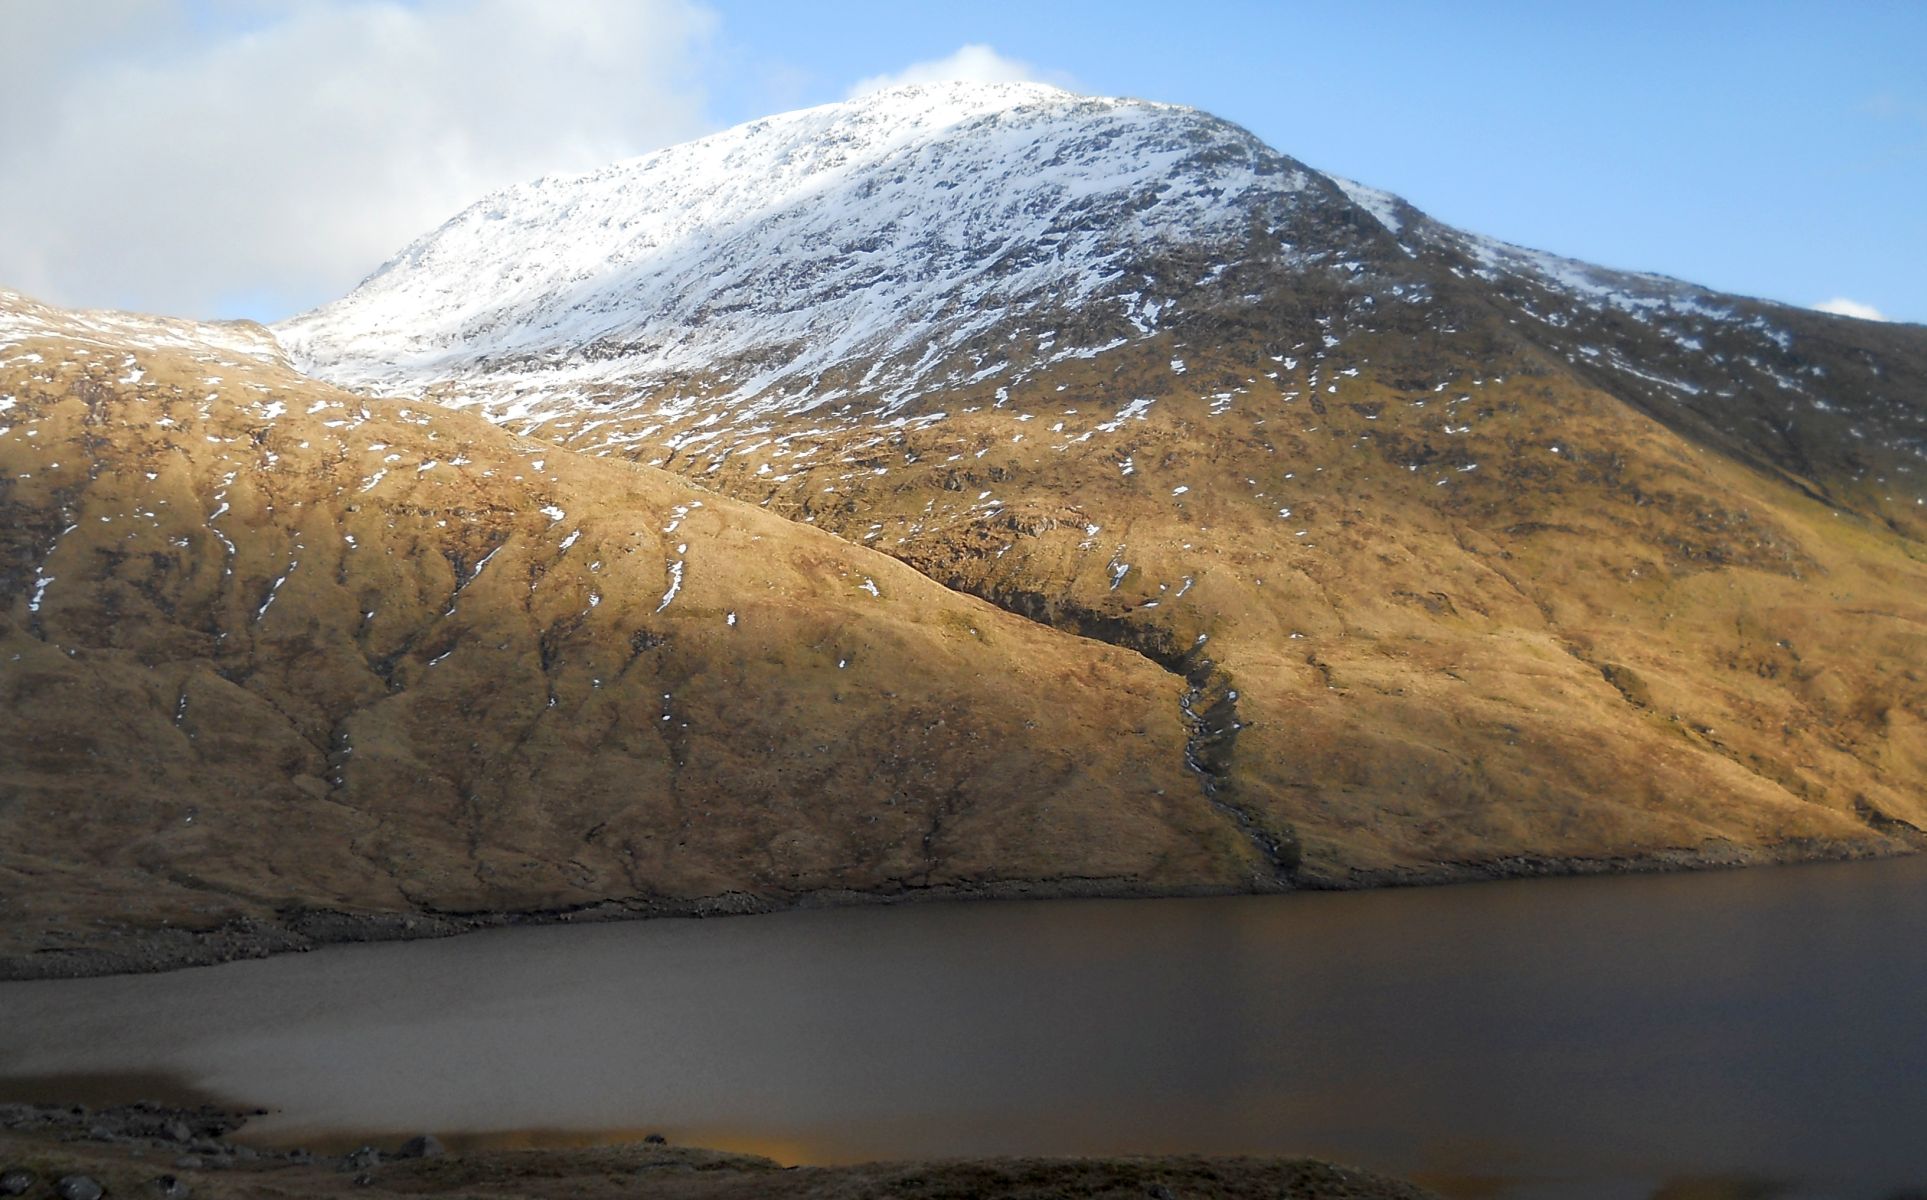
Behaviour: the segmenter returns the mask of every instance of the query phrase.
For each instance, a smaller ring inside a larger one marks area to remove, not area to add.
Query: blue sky
[[[1442,220],[1530,246],[1801,305],[1846,296],[1897,319],[1927,322],[1927,3],[1407,3],[1022,3],[794,5],[723,0],[716,109],[726,119],[750,118],[760,109],[836,99],[849,81],[984,41],[1008,56],[1071,75],[1083,89],[1187,103],[1236,121],[1303,162],[1396,192]]]
[[[1526,245],[1799,305],[1845,298],[1899,320],[1927,321],[1927,2],[1582,4],[1196,1],[1190,4],[987,0],[958,4],[743,0],[1,0],[0,178],[41,183],[0,189],[0,282],[59,302],[274,319],[339,295],[401,246],[489,189],[546,172],[579,170],[783,109],[842,99],[855,83],[985,45],[1035,76],[1084,90],[1192,104],[1238,122],[1305,163],[1396,192],[1444,221]]]

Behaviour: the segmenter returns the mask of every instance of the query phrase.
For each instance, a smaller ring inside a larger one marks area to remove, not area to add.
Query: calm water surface
[[[443,941],[364,946],[157,976],[0,985],[0,1094],[72,1095],[91,1074],[136,1096],[187,1086],[276,1111],[249,1129],[258,1141],[311,1143],[365,1134],[662,1131],[678,1141],[750,1149],[795,1162],[1013,1153],[1207,1152],[1313,1153],[1409,1176],[1468,1197],[1885,1196],[1927,1183],[1927,859],[1693,875],[1529,882],[1361,894],[1153,901],[1069,901],[851,909],[732,919],[507,930]]]

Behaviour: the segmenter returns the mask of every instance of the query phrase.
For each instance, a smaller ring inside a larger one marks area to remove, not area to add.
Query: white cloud
[[[1813,305],[1815,310],[1832,314],[1872,321],[1887,321],[1887,317],[1873,306],[1842,297],[1838,297]]]
[[[716,25],[695,0],[298,0],[202,0],[190,13],[185,0],[7,0],[8,36],[0,42],[0,283],[58,303],[131,307],[192,315],[217,315],[225,297],[288,310],[335,297],[405,244],[489,190],[542,173],[585,169],[708,131],[703,93],[694,74]],[[103,21],[98,10],[111,2],[119,12]]]
[[[887,88],[907,84],[959,81],[992,83],[997,82],[1042,82],[1064,87],[1072,87],[1073,79],[1061,72],[1042,70],[1030,63],[1001,55],[989,44],[965,44],[947,57],[915,63],[896,73],[869,77],[860,81],[850,89],[848,95],[852,98]]]

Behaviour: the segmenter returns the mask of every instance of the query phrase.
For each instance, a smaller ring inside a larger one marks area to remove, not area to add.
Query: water
[[[1927,1180],[1927,859],[1693,875],[1544,881],[1358,894],[1213,899],[928,905],[493,932],[444,941],[354,947],[160,976],[0,985],[0,1096],[107,1099],[196,1091],[276,1111],[249,1129],[258,1141],[307,1144],[429,1131],[501,1141],[664,1132],[677,1141],[746,1149],[797,1162],[1012,1153],[1311,1153],[1420,1179],[1445,1192],[1479,1197],[1886,1196]]]

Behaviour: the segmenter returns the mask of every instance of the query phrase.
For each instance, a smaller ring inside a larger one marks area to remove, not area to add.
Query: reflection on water
[[[19,1102],[60,1106],[71,1105],[106,1107],[142,1098],[185,1108],[208,1106],[227,1109],[245,1108],[238,1101],[196,1088],[188,1079],[164,1070],[134,1070],[128,1071],[76,1072],[42,1075],[9,1074],[0,1080],[0,1102]]]
[[[309,1142],[379,1134],[642,1131],[809,1162],[992,1153],[1313,1153],[1413,1176],[1455,1197],[1878,1198],[1927,1180],[1927,859],[1688,876],[1552,881],[1364,894],[1156,901],[1074,901],[870,908],[722,920],[509,930],[438,942],[356,947],[162,976],[0,985],[0,1078],[146,1073],[277,1112],[249,1130],[260,1139]]]

